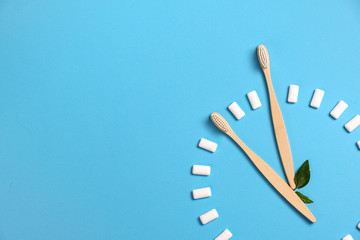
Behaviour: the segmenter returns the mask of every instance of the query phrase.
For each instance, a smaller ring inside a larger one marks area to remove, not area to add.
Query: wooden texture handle
[[[286,129],[282,114],[275,94],[273,86],[269,69],[263,69],[266,80],[268,88],[272,118],[272,120],[278,148],[282,162],[283,167],[289,184],[292,189],[295,189],[296,187],[294,179],[295,176],[292,156],[290,146]]]
[[[264,161],[257,155],[239,139],[235,133],[232,130],[225,133],[228,135],[235,141],[251,160],[258,169],[271,184],[281,195],[301,213],[312,222],[316,222],[316,218],[314,216],[311,212],[302,201],[296,194],[278,174]]]

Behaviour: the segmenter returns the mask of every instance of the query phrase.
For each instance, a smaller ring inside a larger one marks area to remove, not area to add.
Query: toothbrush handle
[[[269,69],[264,69],[264,73],[266,80],[268,88],[272,118],[272,120],[278,148],[282,162],[283,167],[289,184],[292,189],[296,189],[294,178],[295,178],[293,162],[289,141],[285,125],[281,111],[275,94],[273,86]]]
[[[311,212],[297,195],[287,184],[270,166],[257,155],[239,139],[239,138],[232,130],[226,133],[226,134],[230,136],[240,147],[246,154],[258,169],[263,175],[278,192],[292,205],[301,213],[312,222],[316,222],[316,218],[314,216]]]

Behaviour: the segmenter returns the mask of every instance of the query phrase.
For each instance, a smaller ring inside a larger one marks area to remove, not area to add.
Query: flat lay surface
[[[91,1],[2,0],[0,7],[0,240],[75,240],[213,239],[228,228],[235,239],[295,239],[340,239],[348,234],[360,240],[360,231],[356,227],[360,219],[359,190],[360,152],[356,144],[360,137],[360,128],[348,133],[343,125],[360,113],[360,47],[360,4],[357,0],[335,1],[224,1]],[[256,55],[256,46],[265,44],[270,56],[272,82],[284,118],[291,147],[295,172],[305,160],[310,160],[311,180],[301,192],[315,202],[307,205],[318,221],[313,224],[309,223],[273,189],[236,145],[213,125],[209,117],[212,112],[218,112],[228,121],[235,133],[286,181],[272,127],[266,83]],[[318,110],[309,106],[315,89],[324,90],[325,94]],[[341,99],[349,106],[337,120],[330,116],[330,112]],[[253,111],[246,95],[255,89],[263,106]],[[238,121],[226,107],[236,101],[246,115]],[[215,208],[219,217],[205,225],[201,224],[199,216]],[[211,187],[211,197],[193,200],[192,190]],[[216,143],[218,148],[212,153],[198,147],[201,137]],[[192,175],[192,165],[211,166],[210,176]],[[287,103],[289,85],[299,85],[297,103]]]

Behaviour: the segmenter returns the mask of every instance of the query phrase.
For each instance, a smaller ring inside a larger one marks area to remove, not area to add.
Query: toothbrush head
[[[219,129],[225,133],[226,133],[232,130],[230,126],[226,120],[219,114],[215,112],[213,113],[212,113],[210,117],[212,121]]]
[[[259,62],[263,70],[264,69],[270,68],[270,64],[269,55],[267,50],[265,46],[261,44],[257,48],[257,53]]]

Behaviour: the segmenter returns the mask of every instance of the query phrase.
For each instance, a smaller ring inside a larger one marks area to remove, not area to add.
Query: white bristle
[[[261,44],[261,45],[258,46],[257,51],[258,59],[263,69],[265,69],[269,67],[270,67],[270,62],[268,52],[265,46]]]
[[[221,115],[215,112],[213,113],[212,113],[210,117],[214,124],[222,131],[226,133],[227,132],[231,130],[231,128],[229,124],[227,122]]]

